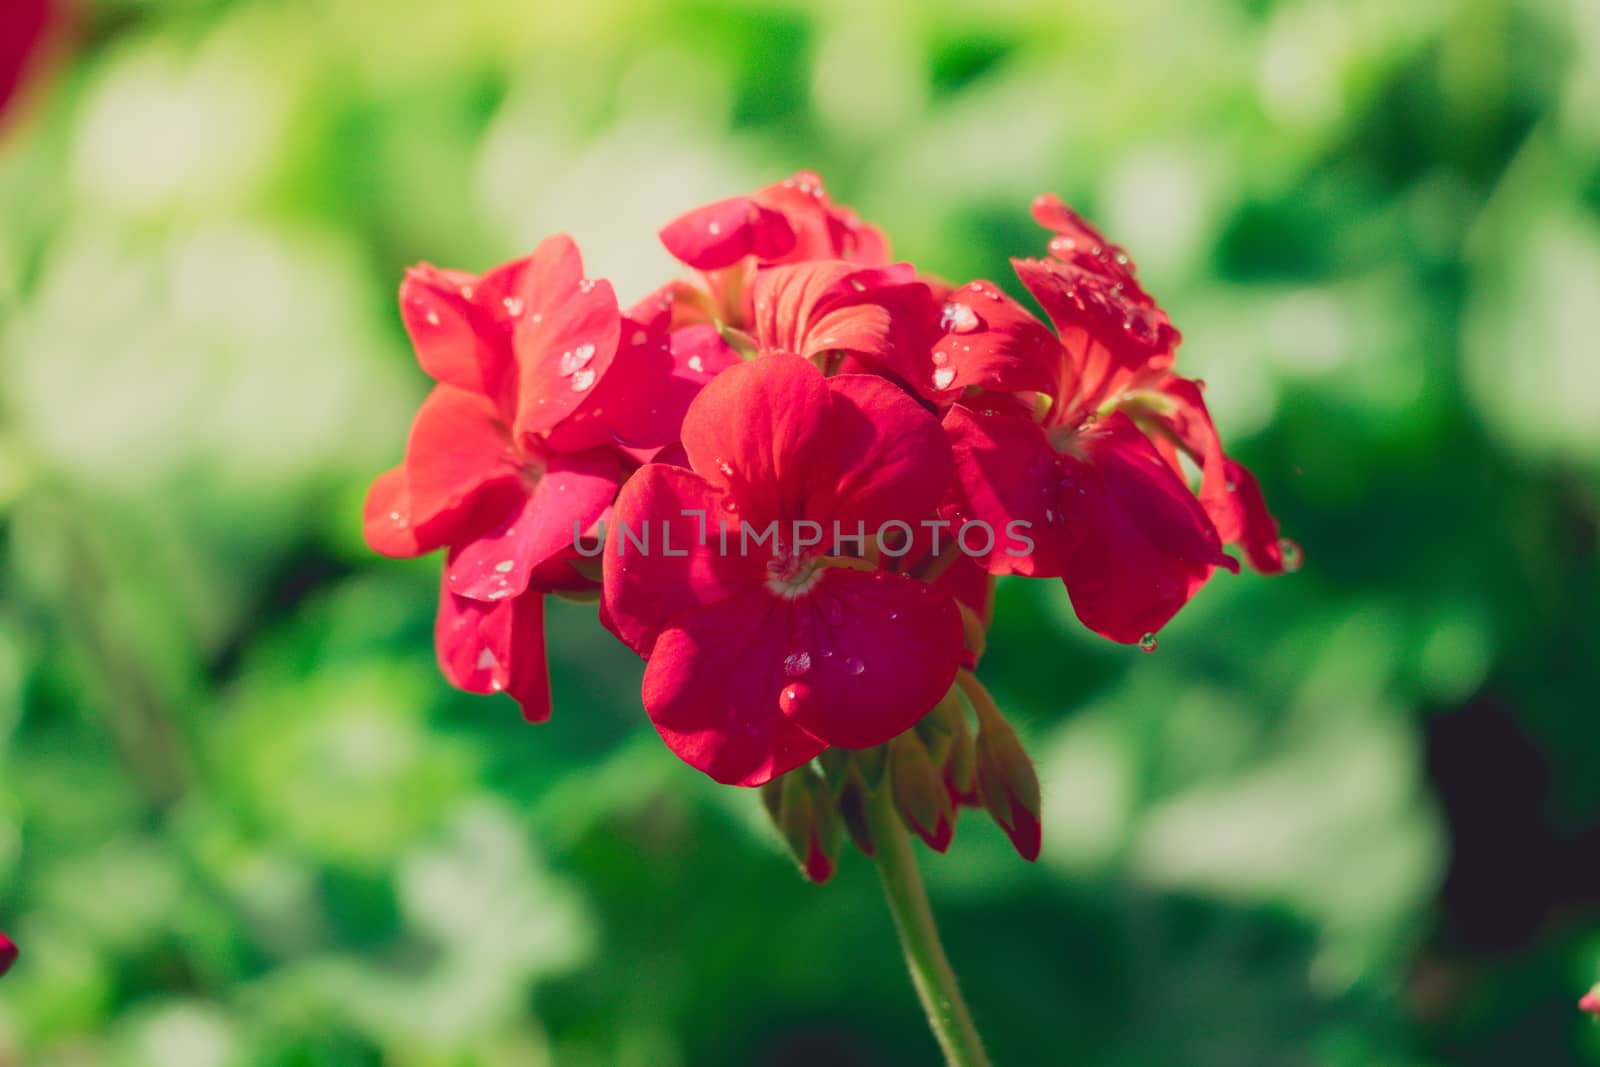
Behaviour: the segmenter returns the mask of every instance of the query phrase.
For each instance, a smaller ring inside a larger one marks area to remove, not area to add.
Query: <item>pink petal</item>
[[[544,637],[543,595],[529,594],[493,604],[452,595],[447,588],[442,591],[435,629],[436,650],[442,673],[451,684],[467,692],[483,694],[507,692],[517,700],[528,722],[542,722],[550,717],[551,701]]]
[[[534,571],[572,548],[576,538],[593,527],[615,498],[622,476],[617,456],[601,449],[586,452],[554,455],[531,489],[525,481],[507,482],[495,490],[498,518],[488,529],[452,552],[446,571],[448,589],[457,596],[493,602],[518,595],[527,589]]]
[[[778,599],[758,585],[741,594],[683,614],[658,637],[651,651],[642,689],[644,707],[669,748],[686,762],[722,783],[757,786],[812,759],[828,746],[791,723],[780,710],[779,699],[788,682],[783,664],[786,653],[786,613]]]
[[[404,466],[398,466],[378,476],[369,489],[363,509],[364,534],[369,547],[381,554],[394,558],[407,558],[421,554],[439,546],[431,545],[425,546],[418,542],[411,518],[411,507]]]
[[[473,275],[438,269],[427,263],[408,269],[400,288],[401,317],[423,370],[439,382],[486,395],[495,396],[510,363],[509,332],[467,294],[473,292],[478,280]]]
[[[581,258],[570,238],[560,234],[541,243],[526,263],[516,296],[524,313],[514,325],[513,341],[519,372],[517,408],[513,430],[517,440],[525,442],[555,426],[584,403],[589,390],[603,377],[617,354],[621,326],[616,298],[608,281],[583,279]]]
[[[926,583],[899,575],[834,567],[824,570],[820,582],[810,593],[783,604],[788,618],[781,662],[785,679],[779,702],[790,719],[808,734],[833,745],[855,749],[882,744],[915,724],[946,694],[956,675],[963,648],[962,626],[954,599]]]

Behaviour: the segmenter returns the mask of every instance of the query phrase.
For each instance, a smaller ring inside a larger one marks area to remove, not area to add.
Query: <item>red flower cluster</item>
[[[575,246],[562,236],[480,278],[423,266],[407,274],[400,305],[421,366],[437,383],[415,420],[402,464],[376,480],[365,508],[368,540],[395,557],[447,549],[436,642],[445,676],[469,692],[509,691],[534,721],[551,710],[541,622],[545,594],[598,598],[603,624],[647,661],[642,703],[662,737],[682,759],[722,782],[758,786],[797,772],[767,800],[809,874],[819,880],[832,870],[821,812],[833,811],[867,851],[851,791],[878,787],[886,768],[904,821],[942,850],[961,805],[984,805],[1029,858],[1038,852],[1038,787],[1020,744],[974,675],[988,626],[994,574],[1062,578],[1081,621],[1113,641],[1146,643],[1220,566],[1237,572],[1230,543],[1260,572],[1284,571],[1286,550],[1252,476],[1224,453],[1197,382],[1173,372],[1178,333],[1138,281],[1129,257],[1053,196],[1037,200],[1033,216],[1052,233],[1046,258],[1012,262],[1049,326],[986,279],[955,287],[888,260],[883,234],[831,202],[816,175],[805,174],[689,212],[661,230],[662,243],[692,271],[623,312],[606,282],[585,279]]]

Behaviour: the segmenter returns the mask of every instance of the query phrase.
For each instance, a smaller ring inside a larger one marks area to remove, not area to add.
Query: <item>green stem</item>
[[[982,1041],[959,990],[957,980],[944,951],[908,835],[894,808],[887,783],[868,800],[867,813],[876,853],[876,863],[909,970],[935,1036],[950,1067],[990,1067]]]

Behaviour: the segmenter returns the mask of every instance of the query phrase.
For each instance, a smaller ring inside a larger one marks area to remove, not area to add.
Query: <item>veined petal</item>
[[[1038,392],[1055,397],[1061,385],[1063,354],[1056,336],[1029,312],[987,280],[978,280],[950,291],[941,306],[939,325],[942,335],[935,343],[932,356],[935,382],[945,389],[959,391],[973,387],[1002,392]]]
[[[860,521],[872,536],[887,521],[898,519],[916,526],[922,518],[933,516],[953,472],[950,445],[936,417],[899,388],[880,377],[865,375],[838,375],[825,380],[830,396],[822,442],[810,471],[803,518],[851,526]]]

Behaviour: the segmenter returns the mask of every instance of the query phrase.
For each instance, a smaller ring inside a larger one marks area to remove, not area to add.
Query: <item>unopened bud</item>
[[[0,976],[4,976],[18,958],[19,953],[17,947],[6,934],[0,931]]]
[[[976,678],[964,673],[963,686],[978,713],[979,729],[976,746],[978,788],[984,804],[993,819],[1007,835],[1017,852],[1026,860],[1035,861],[1041,848],[1040,791],[1035,769],[1015,733]]]
[[[954,830],[954,811],[941,774],[915,730],[909,730],[890,741],[890,774],[894,801],[905,824],[922,838],[929,847],[941,853],[948,849]]]
[[[837,797],[838,811],[844,826],[854,844],[861,853],[870,858],[876,856],[876,842],[866,815],[867,791],[859,775],[852,775]]]
[[[762,799],[788,849],[805,876],[817,885],[827,882],[835,870],[840,834],[833,795],[827,783],[809,767],[800,767],[763,786]]]

